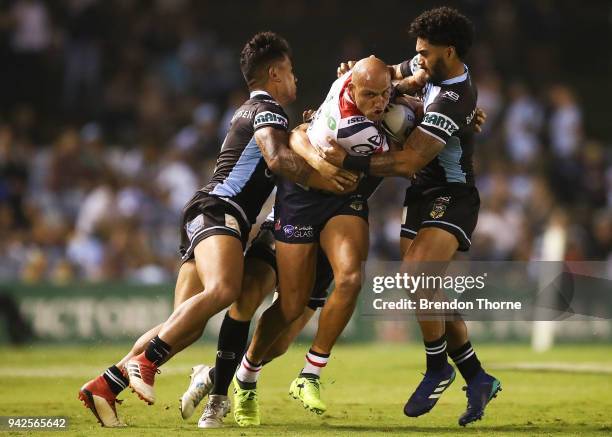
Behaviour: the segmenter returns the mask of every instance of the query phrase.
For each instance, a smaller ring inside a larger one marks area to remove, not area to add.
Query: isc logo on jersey
[[[352,124],[366,122],[367,120],[368,119],[364,116],[354,116],[356,117],[352,117],[347,120],[347,125],[351,125]]]
[[[287,128],[288,124],[288,120],[280,115],[269,111],[265,111],[258,114],[255,118],[254,123],[254,127],[258,127],[259,125],[266,124],[276,124],[281,126]]]
[[[425,114],[421,125],[426,126],[430,126],[441,130],[445,132],[451,137],[458,129],[459,131],[459,126],[451,119],[446,115],[435,112],[429,112]]]

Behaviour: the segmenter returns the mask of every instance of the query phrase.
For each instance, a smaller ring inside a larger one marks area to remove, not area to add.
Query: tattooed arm
[[[322,149],[323,158],[334,165],[352,170],[358,170],[376,176],[401,176],[409,178],[435,158],[444,147],[444,143],[416,127],[404,144],[402,150],[394,151],[367,156],[349,157],[345,150],[331,138],[327,139],[331,146]]]
[[[370,162],[369,170],[370,174],[377,176],[401,176],[409,178],[435,158],[444,147],[443,142],[424,132],[420,128],[415,128],[406,141],[403,147],[403,150],[373,155]]]
[[[305,185],[313,169],[300,156],[290,150],[288,146],[288,133],[279,129],[271,127],[265,127],[255,131],[255,139],[271,172],[286,179]]]
[[[351,190],[338,189],[330,180],[325,179],[318,173],[314,171],[312,167],[308,165],[304,159],[288,148],[288,133],[284,131],[270,127],[259,128],[255,133],[255,139],[260,149],[270,171],[276,175],[299,184],[336,193],[346,192]]]

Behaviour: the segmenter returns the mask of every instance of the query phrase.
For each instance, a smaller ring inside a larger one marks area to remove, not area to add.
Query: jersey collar
[[[440,85],[448,85],[462,82],[467,79],[469,70],[468,71],[468,67],[464,64],[465,71],[462,75],[448,79],[444,81],[440,82]]]
[[[272,98],[272,97],[268,92],[261,90],[254,90],[250,92],[250,98],[253,98],[260,95],[268,96],[268,97]]]

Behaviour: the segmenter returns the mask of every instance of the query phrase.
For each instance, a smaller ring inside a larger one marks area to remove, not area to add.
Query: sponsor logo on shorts
[[[191,240],[194,235],[201,229],[204,227],[204,218],[202,214],[200,214],[190,221],[185,224],[185,230],[189,240]]]
[[[438,219],[443,216],[450,202],[451,198],[450,196],[442,196],[435,199],[433,205],[432,209],[430,213],[430,217],[434,219]]]
[[[286,225],[282,227],[284,233],[287,238],[312,238],[314,235],[314,231],[312,225]]]
[[[356,201],[352,201],[350,205],[349,204],[350,208],[356,211],[362,211],[364,208],[364,202],[361,200],[354,200]]]
[[[233,229],[238,232],[239,235],[241,235],[240,227],[238,221],[235,217],[231,215],[226,213],[225,216],[225,226],[229,228]]]

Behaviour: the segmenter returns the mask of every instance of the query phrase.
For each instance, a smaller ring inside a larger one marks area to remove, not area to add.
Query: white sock
[[[256,365],[252,363],[247,359],[245,354],[242,359],[241,363],[236,373],[236,376],[239,381],[249,383],[256,383],[259,373],[262,368],[262,364]]]
[[[314,352],[311,350],[305,355],[305,363],[304,367],[301,372],[303,374],[313,374],[319,376],[322,370],[326,365],[329,359],[330,354],[322,354]]]

